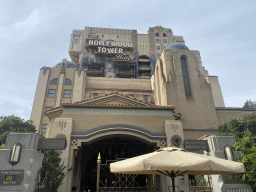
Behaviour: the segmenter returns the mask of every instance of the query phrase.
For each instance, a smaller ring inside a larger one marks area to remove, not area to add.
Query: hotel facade
[[[96,184],[96,170],[98,153],[101,153],[103,167],[101,171],[101,178],[108,187],[115,187],[120,180],[110,175],[108,168],[108,163],[119,159],[128,158],[151,152],[161,147],[165,147],[171,144],[182,148],[184,140],[194,140],[201,139],[208,135],[213,135],[217,133],[217,127],[232,118],[240,118],[244,115],[251,113],[256,110],[237,108],[226,108],[224,102],[222,93],[217,76],[209,75],[208,71],[203,67],[199,51],[189,49],[185,44],[183,37],[174,35],[171,29],[158,26],[150,27],[147,34],[138,34],[136,30],[86,27],[82,30],[73,30],[69,47],[70,61],[63,59],[60,63],[41,68],[39,76],[31,116],[38,131],[48,138],[67,138],[67,148],[62,154],[62,159],[66,167],[66,176],[59,191],[69,191],[74,187],[81,191],[89,189],[94,192]],[[156,181],[158,191],[163,191],[164,180],[157,176]],[[147,176],[139,176],[136,181],[139,185],[146,186]]]

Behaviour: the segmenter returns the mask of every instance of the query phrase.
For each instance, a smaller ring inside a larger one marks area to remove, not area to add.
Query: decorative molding
[[[43,67],[39,70],[43,69],[43,73],[45,76],[45,74],[47,70],[50,70],[50,68],[45,66]]]
[[[121,124],[112,124],[114,125],[110,125],[102,126],[98,127],[85,132],[72,132],[72,137],[70,137],[74,139],[81,138],[86,139],[103,133],[110,132],[118,131],[127,132],[137,133],[138,134],[146,137],[153,140],[166,140],[166,134],[164,133],[154,133],[143,128],[138,127],[129,125]]]

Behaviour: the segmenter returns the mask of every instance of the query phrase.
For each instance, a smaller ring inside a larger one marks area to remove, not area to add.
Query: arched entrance
[[[101,152],[101,172],[100,170],[101,187],[105,186],[112,187],[117,186],[117,182],[122,182],[124,186],[125,181],[129,187],[134,186],[146,187],[147,183],[150,179],[149,176],[143,175],[139,175],[135,177],[132,176],[119,178],[115,175],[110,172],[108,167],[109,163],[114,162],[118,160],[129,158],[148,153],[153,152],[156,148],[156,143],[151,143],[147,141],[140,138],[128,135],[110,135],[108,136],[100,137],[88,143],[82,143],[81,154],[81,170],[80,191],[87,191],[89,188],[91,192],[96,191],[97,167],[97,161],[98,153]]]

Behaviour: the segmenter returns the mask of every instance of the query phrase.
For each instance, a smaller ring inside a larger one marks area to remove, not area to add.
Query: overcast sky
[[[96,0],[92,1],[82,0],[40,0],[0,0],[0,61],[1,65],[0,76],[0,116],[12,114],[26,119],[30,118],[31,111],[39,73],[40,67],[45,66],[52,67],[64,58],[71,60],[68,52],[71,34],[73,29],[82,29],[86,26],[95,27],[129,29],[136,29],[139,33],[146,34],[149,27],[160,26],[172,29],[174,35],[182,35],[189,50],[199,50],[201,55],[203,65],[210,75],[218,75],[226,107],[242,107],[244,102],[248,99],[255,100],[256,96],[255,74],[256,70],[255,60],[256,54],[256,41],[255,0],[245,0],[241,1],[219,0],[208,1],[190,0],[185,1],[181,0]]]

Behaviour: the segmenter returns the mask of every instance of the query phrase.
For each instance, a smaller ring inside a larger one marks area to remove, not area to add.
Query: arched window
[[[158,37],[159,37],[159,33],[156,33],[155,36]]]
[[[166,37],[166,33],[163,33],[163,37]]]
[[[56,78],[50,81],[50,85],[57,85],[58,81],[58,78]]]
[[[66,78],[65,81],[65,85],[72,85],[72,81],[70,79]]]
[[[185,57],[181,57],[181,63],[183,78],[185,91],[185,95],[187,96],[191,96],[191,92],[190,88],[189,79],[188,73],[186,60]]]

